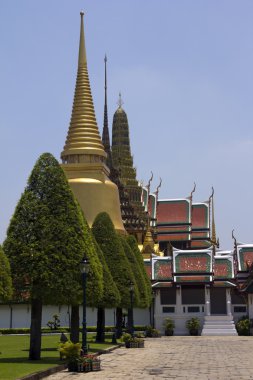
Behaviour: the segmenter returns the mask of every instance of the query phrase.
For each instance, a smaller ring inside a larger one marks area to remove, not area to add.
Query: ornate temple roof
[[[238,244],[237,246],[236,255],[237,253],[238,267],[238,271],[240,271],[244,272],[249,271],[249,270],[253,264],[253,244]]]

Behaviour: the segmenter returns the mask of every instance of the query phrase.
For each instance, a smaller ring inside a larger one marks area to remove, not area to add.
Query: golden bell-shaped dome
[[[85,44],[83,18],[84,13],[81,11],[81,22],[79,51],[78,68],[73,106],[70,124],[66,141],[61,157],[63,162],[62,166],[64,170],[74,194],[79,202],[88,223],[91,226],[98,213],[103,212],[107,212],[111,218],[115,228],[120,232],[125,233],[125,231],[121,217],[119,195],[117,186],[108,178],[109,174],[109,170],[105,163],[107,155],[104,149],[99,132],[96,120],[89,80]]]

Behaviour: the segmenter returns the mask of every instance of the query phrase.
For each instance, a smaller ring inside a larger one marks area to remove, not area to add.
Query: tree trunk
[[[38,360],[40,359],[41,351],[41,332],[42,310],[42,301],[38,299],[32,299],[31,302],[31,316],[30,337],[30,342],[29,359],[32,360]]]
[[[97,329],[96,342],[104,342],[105,340],[105,309],[103,308],[98,308],[97,311]]]
[[[71,319],[70,324],[71,322],[70,333],[70,338],[71,342],[76,343],[80,342],[79,341],[79,325],[80,327],[79,318],[79,305],[72,305],[71,308]]]
[[[122,308],[116,308],[116,338],[120,338],[122,335],[122,319],[123,321],[122,314]]]

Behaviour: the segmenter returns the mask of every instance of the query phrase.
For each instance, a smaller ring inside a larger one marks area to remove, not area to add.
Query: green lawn
[[[29,374],[37,372],[63,363],[63,362],[59,360],[59,353],[57,350],[60,338],[60,334],[47,336],[42,336],[42,342],[41,361],[28,361],[29,347],[29,336],[22,336],[0,335],[0,380],[15,380]],[[110,339],[104,344],[98,344],[94,343],[94,336],[89,334],[88,336],[89,352],[95,352],[113,346],[109,343]]]

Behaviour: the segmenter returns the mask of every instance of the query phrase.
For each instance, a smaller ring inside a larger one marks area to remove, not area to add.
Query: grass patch
[[[0,336],[0,380],[15,380],[29,374],[44,370],[46,369],[64,363],[59,360],[59,353],[57,349],[60,341],[60,334],[48,336],[42,336],[42,341],[41,360],[37,361],[28,361],[29,349],[29,342],[30,338],[29,335],[19,336],[15,335],[9,336],[4,335]],[[110,342],[111,338],[111,334],[107,334],[106,344],[99,344],[95,343],[95,334],[88,334],[88,338],[89,352],[97,352],[112,346]]]

